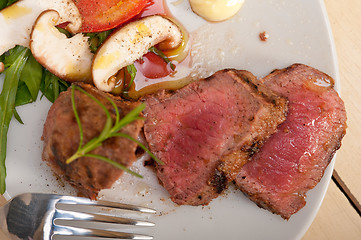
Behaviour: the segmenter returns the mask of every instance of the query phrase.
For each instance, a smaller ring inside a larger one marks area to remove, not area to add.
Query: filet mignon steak
[[[346,114],[344,104],[333,87],[334,83],[333,79],[327,75],[313,68],[299,64],[295,64],[285,69],[276,70],[262,80],[267,87],[289,100],[287,120],[280,125],[278,131],[267,140],[259,152],[255,153],[249,162],[244,165],[236,179],[236,184],[249,198],[260,206],[282,216],[284,219],[288,219],[305,205],[306,192],[311,189],[319,182],[335,152],[339,147],[346,130]]]
[[[144,127],[145,136],[151,150],[166,165],[156,165],[157,175],[161,183],[170,194],[172,200],[177,204],[200,205],[208,204],[213,198],[217,197],[238,172],[240,168],[270,134],[276,131],[278,125],[285,120],[287,109],[287,100],[274,94],[267,89],[249,72],[227,69],[217,72],[208,78],[192,83],[181,89],[172,92],[163,90],[153,95],[145,97],[145,101],[147,106],[144,112],[146,119]]]

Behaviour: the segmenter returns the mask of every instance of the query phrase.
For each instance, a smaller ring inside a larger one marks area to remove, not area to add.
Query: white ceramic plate
[[[234,18],[222,23],[207,23],[192,12],[187,1],[168,0],[167,2],[174,16],[184,24],[191,34],[193,39],[194,76],[206,76],[217,70],[228,67],[249,70],[260,78],[276,68],[282,68],[297,62],[309,65],[327,73],[336,80],[336,88],[339,89],[339,78],[334,46],[325,8],[322,0],[246,0],[243,8]],[[167,194],[157,182],[156,178],[150,170],[141,167],[142,161],[138,162],[134,168],[141,172],[145,177],[142,181],[126,174],[111,189],[100,192],[100,198],[127,202],[138,203],[156,208],[162,214],[151,218],[157,224],[155,228],[137,230],[154,235],[157,240],[205,239],[209,240],[228,239],[300,239],[311,224],[321,204],[329,183],[334,164],[333,159],[320,183],[308,193],[306,206],[287,221],[265,210],[259,208],[245,197],[242,193],[231,188],[222,196],[214,200],[206,207],[175,206],[168,198]],[[8,150],[6,163],[8,172],[6,197],[9,198],[23,192],[53,192],[67,194],[77,194],[71,187],[58,181],[47,166],[41,159],[42,144],[41,139],[42,129],[50,104],[45,99],[36,103],[19,108],[18,111],[25,123],[21,125],[15,121],[11,123],[8,138]],[[260,41],[258,34],[264,31],[270,36],[266,42]]]

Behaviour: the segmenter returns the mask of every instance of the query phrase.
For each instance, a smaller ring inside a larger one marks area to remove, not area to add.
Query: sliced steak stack
[[[50,109],[44,126],[43,135],[44,147],[42,156],[55,173],[77,188],[81,194],[94,199],[102,188],[110,188],[115,181],[119,178],[123,171],[116,168],[109,164],[95,158],[83,157],[67,165],[65,161],[77,151],[79,143],[79,130],[72,107],[71,94],[70,88],[68,91],[61,93]],[[75,101],[77,110],[82,124],[84,135],[84,144],[95,137],[99,136],[107,119],[104,110],[92,99],[79,91],[75,90]],[[91,153],[101,155],[127,166],[136,160],[135,152],[137,145],[133,142],[127,139],[119,137],[115,137],[107,140],[99,147],[93,150]],[[114,108],[105,97],[111,97],[89,85],[82,84],[83,89],[95,97],[106,106],[115,120],[115,115]],[[137,120],[125,126],[121,131],[136,139],[140,131],[144,121]],[[121,119],[139,104],[114,100],[119,109]]]
[[[307,191],[311,189],[319,182],[335,152],[339,147],[346,130],[346,116],[344,104],[333,87],[334,83],[332,78],[319,71],[304,65],[295,64],[285,69],[275,71],[263,79],[265,85],[282,96],[287,97],[289,101],[289,111],[286,121],[280,125],[279,130],[268,139],[259,152],[252,156],[251,160],[244,165],[236,179],[236,185],[260,206],[280,215],[285,219],[289,219],[291,215],[300,210],[305,204],[305,198]]]
[[[161,183],[171,195],[171,199],[177,204],[200,205],[208,204],[211,200],[220,194],[228,182],[232,180],[249,157],[253,154],[266,138],[276,130],[278,125],[285,120],[287,109],[287,101],[265,89],[259,81],[249,72],[233,70],[222,70],[208,78],[193,83],[175,92],[161,91],[154,95],[145,98],[147,106],[144,112],[146,119],[144,131],[150,150],[166,164],[156,166],[157,175]]]

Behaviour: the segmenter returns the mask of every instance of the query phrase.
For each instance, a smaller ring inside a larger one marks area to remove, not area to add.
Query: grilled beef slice
[[[119,178],[123,171],[109,164],[94,158],[84,157],[76,160],[70,164],[66,164],[65,161],[76,152],[79,144],[79,130],[72,107],[71,96],[71,89],[62,93],[50,108],[44,127],[42,138],[44,142],[44,147],[42,157],[52,169],[55,173],[67,181],[79,190],[80,194],[88,197],[94,199],[102,188],[110,188],[115,181]],[[94,100],[77,90],[75,92],[75,101],[77,110],[82,124],[84,135],[84,144],[100,134],[104,126],[106,120],[106,116],[104,111]],[[137,145],[133,142],[127,139],[119,137],[115,137],[107,140],[99,147],[93,150],[91,153],[101,155],[127,166],[136,160],[135,153]],[[115,120],[115,112],[113,107],[105,97],[111,97],[89,85],[81,84],[82,88],[95,97],[106,106]],[[135,138],[137,137],[143,125],[143,120],[137,120],[125,126],[121,131]],[[113,99],[119,109],[121,118],[137,106],[138,104]]]
[[[339,148],[346,129],[346,114],[344,104],[333,87],[334,83],[333,79],[325,74],[313,68],[304,65],[296,64],[282,70],[276,70],[262,80],[265,85],[280,95],[289,98],[289,110],[286,121],[280,125],[279,130],[268,139],[258,153],[254,154],[250,161],[244,165],[236,179],[236,184],[249,198],[260,206],[274,213],[281,215],[284,219],[288,219],[305,205],[306,192],[311,189],[319,182],[335,152]]]
[[[265,89],[259,81],[250,72],[227,69],[217,72],[208,78],[190,84],[182,89],[172,92],[163,90],[145,98],[147,107],[144,112],[146,119],[144,127],[145,136],[151,151],[166,164],[156,166],[157,175],[161,183],[170,194],[172,200],[177,204],[198,205],[208,204],[212,199],[218,196],[235,175],[234,171],[239,172],[240,168],[270,134],[274,132],[279,124],[284,121],[287,110],[287,101]]]

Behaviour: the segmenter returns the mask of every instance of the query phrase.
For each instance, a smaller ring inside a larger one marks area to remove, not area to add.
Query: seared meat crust
[[[284,121],[287,110],[287,101],[268,90],[249,72],[230,69],[226,69],[218,72],[208,78],[192,83],[181,89],[173,92],[164,90],[145,98],[147,106],[144,112],[146,119],[144,130],[151,151],[166,164],[164,165],[156,165],[157,175],[161,183],[171,195],[171,199],[177,204],[200,205],[208,204],[213,198],[217,197],[234,177],[241,167],[247,160],[262,144],[265,139],[274,132],[279,124]]]
[[[278,94],[289,99],[289,111],[286,121],[280,125],[278,131],[268,139],[258,153],[254,154],[249,162],[243,166],[236,179],[237,186],[255,202],[260,206],[282,216],[284,219],[288,219],[305,205],[305,199],[307,191],[313,188],[321,179],[336,150],[340,147],[346,128],[346,115],[344,103],[333,88],[334,82],[331,77],[311,67],[299,64],[295,64],[285,69],[276,70],[262,80],[265,85]]]
[[[120,177],[123,171],[114,167],[109,164],[97,159],[86,157],[80,158],[69,164],[64,162],[77,151],[79,143],[79,130],[72,107],[71,96],[71,89],[62,93],[50,108],[44,127],[42,138],[44,142],[44,147],[42,157],[57,175],[64,179],[78,189],[80,194],[90,198],[95,199],[100,190],[106,188],[110,188],[115,181]],[[84,144],[95,137],[99,135],[103,128],[106,120],[106,115],[99,105],[87,96],[79,91],[75,91],[75,101],[77,110],[82,124],[84,135]],[[137,144],[127,139],[119,137],[115,137],[107,140],[99,147],[93,150],[91,153],[101,155],[111,159],[126,166],[131,165],[136,159],[135,153]],[[105,105],[115,120],[115,112],[111,104],[105,97],[112,97],[104,93],[89,85],[83,84],[79,84],[82,88],[95,97]],[[137,120],[124,127],[121,131],[136,139],[143,125],[143,120]],[[120,117],[123,117],[138,105],[138,103],[131,103],[121,100],[113,99],[118,107],[120,112]]]

